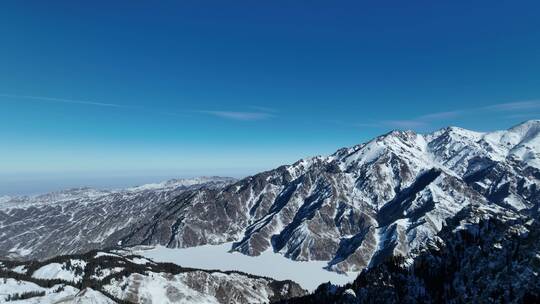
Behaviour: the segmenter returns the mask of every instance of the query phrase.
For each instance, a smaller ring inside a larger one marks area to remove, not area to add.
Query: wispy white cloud
[[[514,119],[523,119],[540,118],[540,113],[536,112],[531,112],[533,113],[526,113],[514,114],[506,115],[505,118]]]
[[[356,127],[360,127],[375,128],[382,127],[382,124],[380,123],[375,122],[371,123],[367,122],[369,123],[355,123],[349,124],[339,123],[342,125]]]
[[[249,106],[249,108],[257,111],[269,113],[274,113],[279,112],[276,109],[268,107],[260,106]]]
[[[468,115],[474,114],[478,115],[485,114],[488,112],[512,112],[513,114],[505,116],[507,118],[511,118],[515,119],[520,118],[526,118],[537,117],[537,114],[528,113],[524,113],[525,111],[536,110],[540,109],[540,100],[530,100],[526,101],[521,101],[495,104],[478,108],[460,109],[448,111],[429,113],[418,116],[414,118],[406,119],[371,121],[359,123],[352,123],[348,124],[344,123],[339,124],[353,127],[384,128],[415,129],[429,128],[433,123],[444,121],[448,121]]]
[[[354,127],[377,128],[387,128],[410,129],[415,129],[424,128],[428,127],[431,122],[435,120],[446,120],[457,117],[462,114],[462,111],[448,111],[444,112],[440,112],[428,113],[417,117],[412,119],[400,119],[390,120],[372,121],[357,123],[347,123],[335,121],[330,122],[346,126]]]
[[[246,121],[253,121],[262,120],[274,117],[274,115],[270,113],[266,112],[259,112],[251,111],[253,112],[233,111],[197,111],[197,112],[214,116],[227,119]]]
[[[361,122],[353,123],[340,120],[337,120],[332,119],[328,120],[324,120],[324,122],[349,128],[349,127],[358,128],[377,128],[382,126],[379,122]]]
[[[452,111],[438,112],[426,114],[419,117],[420,120],[431,120],[444,119],[448,119],[455,118],[463,114],[463,110],[455,110],[457,111]]]
[[[394,128],[407,129],[413,129],[426,127],[428,124],[427,122],[420,120],[384,120],[386,121],[382,121],[382,125]]]
[[[516,111],[525,110],[536,109],[540,108],[540,100],[529,100],[527,101],[521,101],[505,103],[496,104],[484,107],[483,109],[489,110],[502,111]]]
[[[253,110],[251,111],[210,111],[206,110],[192,111],[174,112],[152,108],[148,108],[134,105],[119,104],[113,103],[107,103],[84,100],[70,99],[52,97],[28,95],[19,95],[0,93],[0,97],[12,99],[16,99],[33,102],[48,102],[55,103],[74,104],[125,109],[136,110],[140,110],[157,115],[172,116],[186,116],[195,113],[204,114],[226,119],[248,121],[253,121],[262,120],[274,117],[277,111],[273,109],[264,107],[253,106],[247,107]]]
[[[21,99],[35,101],[49,102],[62,103],[77,104],[97,106],[107,107],[124,108],[137,108],[134,106],[109,103],[96,102],[90,101],[70,99],[67,99],[51,97],[38,96],[20,95],[6,94],[0,93],[0,97],[16,99]]]
[[[391,120],[387,120],[382,122],[383,125],[389,127],[401,128],[410,129],[424,128],[429,126],[433,121],[448,120],[459,116],[463,114],[461,110],[455,110],[457,111],[452,111],[438,112],[430,113],[419,116],[413,119]]]

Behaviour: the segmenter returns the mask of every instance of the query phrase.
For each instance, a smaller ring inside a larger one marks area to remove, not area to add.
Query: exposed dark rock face
[[[421,251],[411,261],[401,257],[392,257],[372,268],[363,271],[353,283],[340,287],[327,284],[322,285],[311,295],[279,302],[284,304],[321,303],[492,303],[537,303],[540,299],[540,281],[538,277],[540,270],[540,222],[538,218],[524,215],[498,208],[485,208],[480,205],[466,208],[453,217],[434,240],[421,247]]]

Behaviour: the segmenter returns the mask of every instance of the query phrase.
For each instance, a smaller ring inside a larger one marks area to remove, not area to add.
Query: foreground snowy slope
[[[191,303],[267,303],[303,295],[307,293],[292,281],[279,281],[238,272],[225,272],[214,270],[202,270],[182,267],[172,264],[157,263],[143,257],[132,255],[126,251],[118,250],[116,251],[92,251],[82,255],[62,256],[41,262],[16,262],[8,261],[0,262],[0,303],[18,300],[18,303]]]
[[[117,193],[96,204],[83,199],[75,203],[41,203],[22,208],[11,208],[0,211],[0,244],[6,256],[46,257],[59,253],[81,252],[101,246],[159,245],[174,248],[233,242],[230,249],[249,255],[257,255],[270,250],[299,261],[324,261],[329,269],[341,271],[360,271],[367,266],[373,266],[393,255],[408,255],[439,232],[447,221],[464,208],[472,205],[493,206],[522,214],[537,213],[539,208],[540,146],[540,121],[529,121],[504,131],[482,133],[451,127],[428,134],[418,134],[411,131],[394,131],[357,146],[341,149],[329,156],[309,158],[220,187],[199,187],[166,194],[150,189],[149,196],[141,196],[135,199]]]

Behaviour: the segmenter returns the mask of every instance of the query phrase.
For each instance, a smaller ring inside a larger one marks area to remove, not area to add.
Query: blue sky
[[[536,1],[404,1],[371,3],[359,1],[163,1],[158,4],[147,1],[100,1],[91,5],[78,1],[8,1],[0,5],[2,47],[0,53],[0,194],[38,191],[83,184],[99,185],[146,182],[161,178],[207,174],[240,176],[271,168],[306,156],[330,153],[340,147],[359,143],[392,129],[410,129],[426,132],[449,124],[479,130],[503,129],[527,119],[540,118],[540,4]]]

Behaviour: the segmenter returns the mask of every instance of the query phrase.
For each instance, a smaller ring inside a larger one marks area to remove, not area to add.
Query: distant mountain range
[[[449,246],[469,246],[456,237],[456,231],[467,231],[490,216],[508,227],[502,232],[483,227],[502,238],[514,230],[528,229],[524,222],[536,221],[540,210],[540,121],[534,120],[523,123],[504,131],[481,133],[454,127],[445,128],[429,134],[420,134],[410,131],[394,131],[357,146],[340,149],[331,155],[310,158],[236,181],[228,178],[206,178],[196,181],[181,180],[114,191],[78,189],[35,197],[1,199],[0,204],[0,255],[12,260],[46,259],[61,254],[83,253],[93,249],[147,245],[159,245],[175,248],[234,242],[231,249],[248,255],[258,255],[269,249],[297,261],[326,261],[328,270],[339,271],[375,271],[397,256],[406,257],[398,266],[413,265],[426,256],[426,250],[436,250],[426,245],[436,242],[439,249]],[[379,290],[363,283],[344,290],[332,289],[333,301],[357,301],[357,291],[375,292]],[[529,258],[519,265],[525,269],[536,260],[525,252]],[[471,261],[486,261],[476,257],[471,248]],[[484,240],[495,247],[496,237]],[[479,298],[480,294],[470,292],[471,299]],[[437,303],[437,295],[429,298]],[[370,272],[365,277],[378,273]]]
[[[155,184],[151,184],[119,190],[100,190],[89,188],[78,188],[36,196],[28,196],[5,198],[0,204],[0,256],[12,259],[40,259],[53,257],[62,254],[79,253],[94,249],[105,248],[118,245],[118,238],[124,235],[122,231],[131,229],[152,214],[160,210],[160,206],[187,190],[195,190],[205,187],[210,188],[221,187],[235,180],[231,178],[213,177],[202,177],[191,179],[177,179]]]

